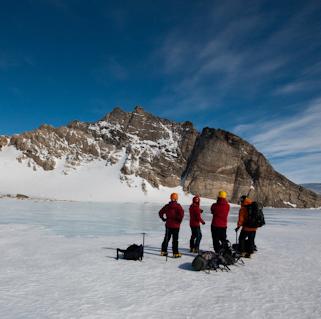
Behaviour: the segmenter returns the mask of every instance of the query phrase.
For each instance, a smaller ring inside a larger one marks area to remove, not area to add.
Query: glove
[[[166,222],[167,219],[163,217],[161,218],[163,222]]]
[[[205,225],[205,222],[203,220],[202,224]]]
[[[235,232],[239,232],[238,231],[240,227],[236,227],[235,230]]]
[[[203,212],[202,208],[201,210],[200,210],[202,214]]]

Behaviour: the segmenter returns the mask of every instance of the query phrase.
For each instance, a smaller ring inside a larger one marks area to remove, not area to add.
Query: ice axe
[[[250,193],[251,193],[252,189],[255,189],[252,183],[250,187],[250,188],[246,196],[247,197],[249,197]]]
[[[243,195],[239,198],[238,203],[239,204],[243,203],[242,202],[245,198],[249,198],[250,192],[251,194],[252,189],[255,189],[253,185],[251,185],[249,189],[249,190],[246,195]]]
[[[143,260],[144,254],[144,245],[145,237],[146,233],[144,232],[140,233],[143,235],[143,245],[142,258]]]

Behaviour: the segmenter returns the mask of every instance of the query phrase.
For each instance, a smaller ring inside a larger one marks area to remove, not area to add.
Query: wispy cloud
[[[253,139],[254,143],[264,149],[267,154],[274,157],[288,155],[290,155],[296,152],[313,152],[321,150],[321,100],[321,98],[314,101],[301,112],[289,117],[285,117],[280,120],[272,120],[268,123],[260,124],[260,129],[258,134]]]
[[[319,91],[321,83],[321,62],[319,62],[309,65],[299,72],[295,79],[276,88],[274,92],[275,95],[288,95],[299,94],[303,91],[311,91],[315,90]]]
[[[280,86],[282,87],[277,88],[274,93],[277,95],[291,94],[296,93],[302,93],[300,92],[308,89],[311,88],[311,83],[310,83],[306,81],[297,81],[295,82],[290,83]]]
[[[249,125],[240,125],[236,127],[234,131],[242,136],[246,136],[258,149],[259,151],[263,152],[280,171],[297,182],[321,181],[321,97],[312,101],[307,105],[302,105],[301,111],[290,114],[280,119],[276,118],[272,118],[261,120]]]
[[[321,74],[321,61],[319,61],[311,65],[309,65],[305,68],[303,69],[302,74],[304,76],[320,76]]]
[[[305,79],[307,80],[301,79],[303,80],[298,80],[291,83],[286,84],[276,89],[274,93],[276,95],[299,95],[303,92],[314,92],[318,93],[321,85],[321,79]]]
[[[287,177],[294,181],[298,183],[306,183],[311,182],[320,183],[320,177],[319,170],[320,172],[321,155],[319,152],[314,154],[305,154],[301,156],[297,156],[286,160],[275,161],[275,165],[279,171],[284,173]]]
[[[318,84],[298,77],[301,71],[296,70],[298,62],[304,63],[305,54],[319,46],[317,25],[305,28],[306,23],[314,13],[317,4],[308,2],[298,7],[290,13],[288,17],[272,27],[273,21],[277,19],[278,12],[267,12],[263,9],[264,1],[255,1],[250,3],[246,10],[238,1],[229,1],[219,4],[214,1],[209,15],[204,14],[204,21],[195,23],[191,22],[189,26],[183,25],[178,26],[165,36],[156,55],[159,59],[161,68],[170,79],[159,96],[152,102],[156,105],[166,99],[183,113],[195,113],[206,105],[208,109],[219,109],[224,103],[224,99],[232,94],[242,95],[248,100],[258,95],[268,97],[273,97],[292,93],[296,91],[315,90]],[[198,105],[192,105],[192,101],[199,101]],[[301,43],[306,43],[305,47],[301,47]],[[199,31],[197,38],[195,30]]]
[[[175,78],[174,82],[168,84],[163,93],[171,98],[176,107],[183,109],[185,113],[194,112],[199,109],[200,105],[207,105],[208,108],[219,107],[223,98],[230,92],[244,91],[248,94],[253,94],[258,86],[266,81],[270,81],[270,76],[289,62],[285,54],[281,57],[271,50],[267,51],[263,44],[261,48],[259,42],[252,45],[246,45],[250,40],[254,32],[263,27],[261,21],[265,21],[265,17],[262,12],[254,11],[252,17],[242,13],[219,29],[210,24],[207,28],[213,32],[197,40],[192,36],[186,36],[186,30],[177,29],[166,37],[158,53],[162,59],[164,72]],[[182,104],[181,102],[186,101],[190,102],[195,100],[202,101],[199,105]],[[224,19],[222,15],[227,14],[228,10],[219,10],[220,19]]]

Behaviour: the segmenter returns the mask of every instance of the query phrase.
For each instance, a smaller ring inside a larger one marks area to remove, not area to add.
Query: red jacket
[[[166,227],[171,228],[179,228],[184,216],[184,211],[181,205],[175,201],[171,201],[166,205],[159,211],[159,216],[161,219],[165,219],[164,215],[166,215],[166,223]]]
[[[204,220],[202,219],[201,214],[202,210],[200,208],[199,204],[195,203],[194,203],[192,204],[191,204],[189,209],[190,215],[190,226],[193,227],[199,227],[200,225],[200,223],[205,224]]]
[[[220,227],[224,228],[227,227],[228,213],[229,215],[230,206],[226,199],[220,198],[218,198],[217,202],[212,205],[211,208],[211,213],[213,214],[212,225],[215,227]]]

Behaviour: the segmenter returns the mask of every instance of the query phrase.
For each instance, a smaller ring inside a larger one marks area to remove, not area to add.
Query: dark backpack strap
[[[116,258],[118,261],[119,257],[119,252],[124,253],[125,253],[126,250],[117,248],[117,256]]]

